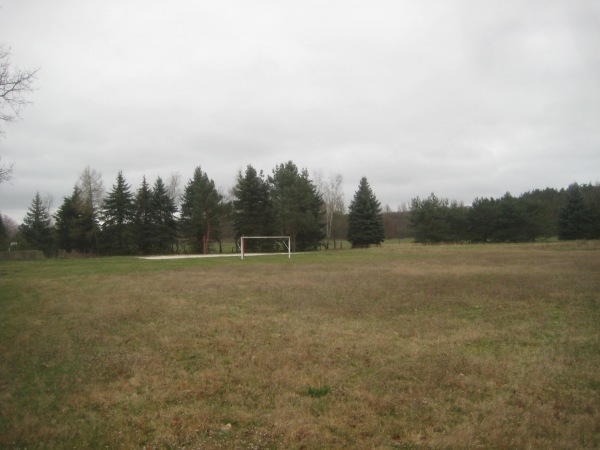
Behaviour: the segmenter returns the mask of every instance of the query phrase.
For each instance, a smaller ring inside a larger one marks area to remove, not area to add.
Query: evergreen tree
[[[75,235],[75,250],[85,253],[91,253],[98,252],[98,234],[99,226],[98,221],[93,209],[90,209],[82,195],[81,198],[76,201],[74,199],[74,204],[78,211],[77,223],[78,229]]]
[[[446,209],[446,219],[448,223],[448,234],[445,240],[448,242],[452,242],[456,243],[468,241],[469,237],[468,228],[469,228],[468,209],[463,204],[453,200]]]
[[[28,247],[34,249],[43,251],[48,256],[52,255],[54,248],[54,243],[51,219],[48,209],[44,204],[39,194],[37,192],[19,230]]]
[[[556,189],[546,188],[542,190],[538,189],[522,194],[519,199],[523,202],[526,213],[528,216],[528,233],[536,238],[549,238],[558,234],[558,218],[560,207],[562,203],[562,196]]]
[[[152,238],[152,248],[154,252],[163,253],[171,253],[177,237],[177,222],[175,216],[177,212],[177,207],[174,199],[170,196],[168,190],[159,176],[154,184],[152,191],[151,200],[152,222],[154,226],[154,234]]]
[[[152,193],[144,175],[141,187],[137,190],[134,201],[134,212],[133,227],[136,243],[137,250],[143,254],[147,254],[151,252],[152,241],[155,234],[155,227],[153,222],[152,199]]]
[[[82,207],[81,191],[75,185],[72,195],[63,199],[63,203],[59,208],[54,216],[56,225],[56,232],[59,248],[70,253],[74,250],[79,250],[83,236],[83,231],[80,224]]]
[[[134,207],[133,196],[127,183],[121,171],[117,175],[116,183],[108,195],[103,202],[102,213],[103,222],[102,229],[102,245],[104,250],[109,253],[122,255],[131,253],[134,247],[132,241],[132,224],[134,216]]]
[[[577,184],[572,184],[567,190],[564,204],[560,210],[559,215],[558,238],[564,240],[587,239],[593,238],[594,215],[593,211],[586,202],[581,189]]]
[[[487,242],[491,240],[494,233],[494,223],[495,225],[497,211],[496,202],[493,198],[476,198],[468,212],[468,217],[469,237],[472,242]]]
[[[240,171],[237,177],[236,184],[233,189],[234,200],[233,201],[233,223],[236,241],[242,236],[269,236],[274,235],[274,214],[273,205],[270,198],[269,186],[263,176],[262,171],[259,175],[252,166],[248,164],[244,176]],[[273,245],[272,241],[259,241],[251,240],[246,242],[247,250],[254,251],[258,249],[267,250]]]
[[[0,214],[0,251],[2,251],[7,250],[9,246],[8,237],[8,232],[4,223],[4,220],[2,214]]]
[[[600,184],[588,184],[580,185],[580,186],[585,203],[588,207],[591,220],[589,235],[589,239],[600,239]]]
[[[197,167],[192,178],[188,183],[184,190],[181,211],[181,228],[184,235],[191,240],[194,251],[201,251],[205,254],[208,253],[210,241],[214,239],[217,235],[219,231],[220,216],[222,213],[222,196],[217,190],[213,180],[209,179],[206,173],[202,172],[201,168]]]
[[[360,181],[358,188],[349,207],[348,226],[347,240],[350,242],[353,248],[367,247],[372,244],[379,245],[384,241],[385,235],[385,231],[380,202],[376,198],[369,185],[366,177],[363,177]]]
[[[524,242],[533,240],[531,234],[528,230],[529,225],[524,203],[507,192],[503,197],[498,200],[497,207],[497,212],[494,225],[494,231],[493,240],[496,242]]]
[[[451,235],[450,224],[448,221],[448,215],[449,203],[447,199],[439,199],[433,192],[427,199],[422,200],[418,197],[411,199],[411,209],[410,220],[411,226],[414,230],[415,242],[426,243],[436,243],[450,241],[449,236]]]
[[[323,211],[323,201],[314,184],[309,178],[307,170],[299,171],[294,162],[290,161],[284,164],[278,165],[273,171],[273,175],[269,177],[270,191],[275,213],[275,222],[278,234],[290,236],[292,251],[303,250],[309,250],[317,248],[324,236],[322,215]]]
[[[78,186],[75,186],[71,197],[65,198],[63,204],[59,209],[55,216],[60,245],[61,243],[61,248],[69,252],[74,251],[85,253],[95,251],[97,246],[95,240],[97,224],[92,215],[92,211],[88,208],[82,192]]]
[[[526,242],[532,242],[539,238],[549,238],[552,234],[552,224],[553,220],[549,217],[550,210],[547,204],[535,194],[527,193],[520,196],[518,202],[524,216],[522,224],[523,228],[519,234],[522,240]]]
[[[300,251],[305,250],[317,250],[325,237],[325,220],[324,222],[325,210],[324,203],[322,195],[314,184],[308,178],[308,174],[305,170],[302,175],[303,187],[309,199],[308,207],[305,212],[305,219],[302,227],[300,228],[296,238],[295,248]]]

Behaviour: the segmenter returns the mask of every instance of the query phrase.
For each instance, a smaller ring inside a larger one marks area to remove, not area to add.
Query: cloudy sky
[[[184,185],[198,165],[226,192],[234,185],[236,173],[250,164],[269,173],[275,165],[290,160],[310,172],[341,173],[348,204],[362,176],[366,176],[380,201],[393,207],[431,193],[469,203],[477,196],[501,197],[507,190],[516,195],[535,188],[566,187],[571,183],[600,182],[600,2],[596,0],[489,0],[391,1],[179,0],[175,1],[139,0],[0,0],[0,41],[12,47],[12,65],[22,68],[40,68],[36,88],[20,122],[1,125],[6,133],[0,141],[2,163],[15,162],[14,181],[0,185],[0,212],[20,222],[36,192],[53,196],[56,209],[69,194],[86,165],[103,174],[104,187],[111,189],[119,170],[136,190],[144,174],[150,183],[178,172]]]

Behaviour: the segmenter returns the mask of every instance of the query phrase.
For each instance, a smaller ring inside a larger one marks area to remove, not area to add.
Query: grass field
[[[600,448],[600,242],[557,242],[529,245],[422,246],[392,243],[368,250],[322,252],[285,257],[226,258],[155,261],[126,258],[0,262],[0,448],[440,448]]]

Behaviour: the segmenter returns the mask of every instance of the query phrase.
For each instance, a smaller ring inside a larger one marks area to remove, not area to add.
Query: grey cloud
[[[11,126],[0,146],[2,159],[16,162],[18,183],[0,186],[0,211],[25,211],[36,191],[52,190],[55,200],[69,194],[81,170],[88,165],[101,172],[109,189],[120,169],[135,189],[145,174],[149,181],[179,171],[185,184],[198,164],[225,190],[232,186],[237,171],[249,164],[268,173],[276,164],[292,159],[299,167],[343,174],[347,203],[364,174],[382,202],[393,207],[417,195],[426,196],[431,192],[470,203],[476,196],[494,196],[546,186],[565,187],[567,183],[597,181],[600,165],[598,114],[600,107],[600,6],[592,0],[563,3],[502,1],[351,2],[306,2],[291,4],[270,1],[229,3],[181,1],[166,8],[164,2],[61,2],[60,6],[34,0],[7,4],[0,12],[0,26],[20,66],[41,66],[39,89],[31,98],[35,103],[25,110],[23,121]]]

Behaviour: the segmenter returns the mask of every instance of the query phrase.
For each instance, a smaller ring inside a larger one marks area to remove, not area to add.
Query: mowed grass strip
[[[126,258],[0,263],[0,448],[138,448],[145,447],[184,448],[599,448],[600,436],[600,242],[578,242],[523,245],[421,246],[394,243],[371,249],[259,258],[155,261]]]

